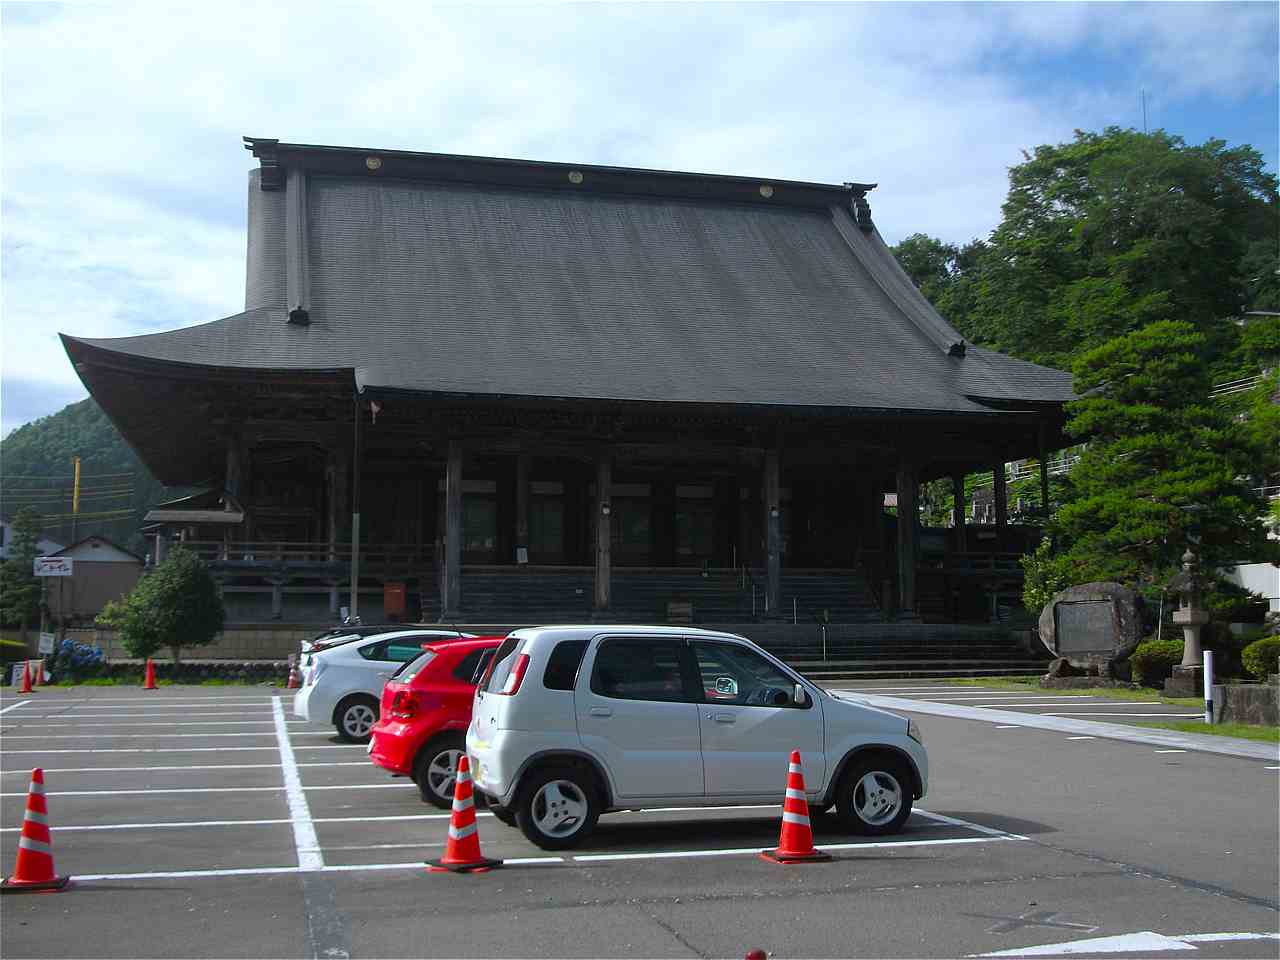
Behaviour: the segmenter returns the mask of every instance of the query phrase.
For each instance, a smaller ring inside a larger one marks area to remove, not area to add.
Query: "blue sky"
[[[998,223],[1010,168],[1035,145],[1070,140],[1073,130],[1142,125],[1139,90],[1147,90],[1148,122],[1197,143],[1210,137],[1254,145],[1277,170],[1280,7],[1273,3],[732,4],[243,5],[7,4],[0,5],[3,30],[2,185],[0,427],[4,432],[86,395],[56,340],[59,330],[83,336],[123,336],[199,323],[243,308],[246,175],[254,161],[239,145],[243,134],[303,142],[493,155],[881,185],[870,197],[878,225],[890,243],[919,230],[957,243],[986,234]]]

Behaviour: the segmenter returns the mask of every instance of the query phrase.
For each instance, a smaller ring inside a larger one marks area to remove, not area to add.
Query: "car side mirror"
[[[736,697],[738,694],[738,686],[736,680],[731,677],[717,677],[715,681],[715,690],[716,694],[729,697]]]
[[[796,705],[804,705],[807,701],[807,695],[804,688],[801,684],[797,683],[794,687],[793,694],[793,700]]]

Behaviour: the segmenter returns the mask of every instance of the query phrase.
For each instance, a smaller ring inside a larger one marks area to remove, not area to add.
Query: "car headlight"
[[[922,733],[919,727],[913,719],[908,718],[907,734],[911,738],[919,743],[923,746],[923,740]]]

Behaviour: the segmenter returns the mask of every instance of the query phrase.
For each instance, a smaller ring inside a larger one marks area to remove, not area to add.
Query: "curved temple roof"
[[[235,370],[350,371],[359,390],[958,413],[1060,404],[1072,398],[1069,375],[970,346],[914,289],[871,222],[863,185],[829,186],[583,166],[313,147],[250,140],[263,168],[250,174],[249,284],[245,312],[198,326],[145,336],[110,339],[63,338],[74,360],[159,361]]]

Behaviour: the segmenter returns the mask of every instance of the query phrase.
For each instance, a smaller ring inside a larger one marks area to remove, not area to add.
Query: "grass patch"
[[[1195,721],[1145,721],[1135,725],[1171,730],[1179,732],[1231,737],[1273,743],[1280,743],[1280,727],[1248,724],[1214,724],[1210,725]]]
[[[983,687],[992,689],[1045,694],[1050,694],[1055,697],[1089,696],[1131,702],[1147,702],[1190,707],[1203,706],[1203,700],[1199,698],[1183,698],[1167,697],[1155,690],[1109,687],[1062,689],[1048,689],[1039,686],[1039,677],[1007,678],[961,678],[943,681],[948,684]]]

